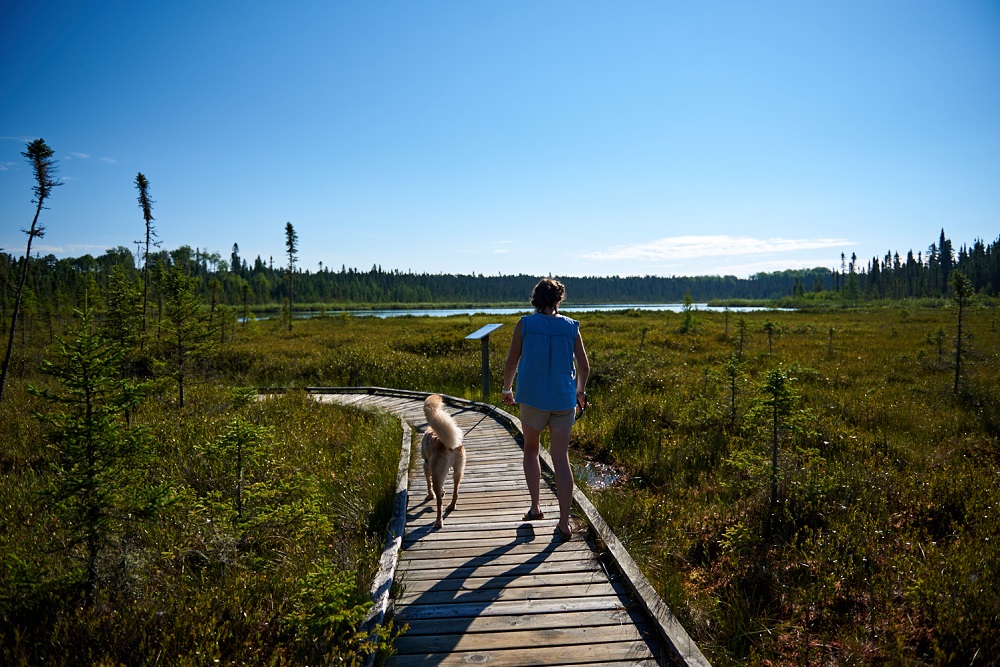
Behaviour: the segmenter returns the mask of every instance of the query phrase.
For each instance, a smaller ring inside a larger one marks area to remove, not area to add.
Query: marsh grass
[[[951,396],[952,366],[940,360],[927,335],[942,329],[954,337],[954,314],[951,309],[749,314],[735,404],[738,420],[730,427],[730,387],[724,360],[740,343],[721,334],[724,321],[704,313],[697,331],[674,336],[669,322],[646,333],[643,354],[623,352],[642,335],[637,328],[583,325],[593,365],[602,368],[590,393],[603,414],[578,426],[580,442],[621,467],[626,485],[594,493],[594,503],[625,539],[654,554],[640,561],[667,565],[647,568],[647,574],[717,664],[963,664],[974,659],[991,665],[1000,651],[1000,581],[997,577],[998,497],[993,483],[1000,460],[997,429],[998,341],[990,309],[974,313],[974,361],[963,378],[959,397]],[[762,388],[766,374],[777,367],[790,378],[798,400],[779,432],[778,503],[769,517],[770,426]],[[772,350],[768,349],[766,321],[774,323]],[[829,329],[838,332],[831,347]]]
[[[726,313],[700,312],[688,328],[679,314],[630,311],[580,315],[593,372],[588,390],[592,407],[574,429],[573,457],[613,466],[620,482],[589,495],[641,564],[645,573],[715,665],[938,664],[995,664],[1000,653],[1000,519],[995,481],[1000,467],[1000,334],[994,307],[969,310],[965,330],[970,336],[957,396],[948,352],[955,335],[954,309],[910,302],[869,310],[743,313],[726,334]],[[51,538],[60,528],[28,500],[51,464],[30,413],[37,408],[17,381],[2,408],[3,583],[5,614],[20,613],[19,639],[8,630],[2,641],[8,656],[43,656],[43,641],[60,648],[79,643],[87,656],[132,662],[123,646],[157,646],[163,655],[248,662],[309,662],[337,640],[333,622],[325,623],[329,639],[319,645],[300,641],[318,619],[302,615],[310,608],[354,610],[375,567],[400,439],[394,419],[313,404],[299,391],[280,399],[240,406],[231,386],[386,386],[479,398],[480,345],[463,337],[490,321],[506,324],[491,336],[493,393],[517,317],[482,316],[373,318],[337,316],[297,322],[291,334],[270,320],[250,323],[209,358],[182,412],[169,397],[147,401],[138,417],[156,430],[157,476],[174,484],[178,499],[160,524],[122,542],[117,561],[107,563],[106,601],[87,609],[60,602],[60,573],[73,571]],[[271,431],[264,452],[246,469],[244,517],[235,510],[231,472],[206,455],[237,417]],[[775,368],[783,372],[796,399],[779,426],[776,502],[770,505],[772,421],[762,385]]]
[[[356,631],[371,604],[368,589],[376,569],[392,503],[401,432],[395,418],[315,403],[299,392],[252,403],[213,383],[193,387],[183,410],[168,401],[147,401],[133,418],[153,431],[155,465],[148,481],[171,486],[171,502],[154,523],[141,524],[120,537],[99,562],[100,585],[92,603],[81,596],[79,553],[67,543],[57,515],[47,511],[37,492],[47,484],[56,464],[27,414],[41,408],[30,395],[15,390],[3,404],[4,475],[0,484],[0,502],[5,509],[0,532],[0,614],[0,662],[7,664],[268,664],[355,664],[369,640]],[[216,456],[234,420],[260,427],[244,468],[242,514],[234,503],[233,458]]]

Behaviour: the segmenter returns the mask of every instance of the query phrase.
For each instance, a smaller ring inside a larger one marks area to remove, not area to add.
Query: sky
[[[956,246],[1000,237],[1000,3],[994,1],[846,0],[834,2],[488,1],[168,2],[8,0],[0,5],[0,248],[20,257],[34,212],[31,168],[21,154],[27,142],[42,137],[55,152],[63,185],[53,191],[40,220],[47,230],[31,253],[77,256],[135,244],[145,233],[134,182],[139,171],[149,179],[157,234],[165,250],[187,245],[228,257],[235,243],[242,257],[284,266],[286,221],[299,236],[298,266],[488,275],[624,276],[737,275],[797,268],[839,268],[841,253],[865,263],[890,251],[925,251],[943,229]]]

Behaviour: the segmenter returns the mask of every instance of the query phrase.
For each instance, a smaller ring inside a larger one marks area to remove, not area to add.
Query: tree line
[[[286,317],[299,303],[312,309],[318,306],[355,307],[430,304],[524,304],[539,275],[434,274],[385,270],[377,264],[365,271],[343,265],[337,270],[320,262],[314,271],[298,264],[298,236],[291,222],[285,222],[285,248],[276,266],[273,257],[249,259],[241,256],[238,243],[234,243],[227,259],[218,252],[184,245],[169,251],[161,248],[155,230],[149,179],[140,172],[134,182],[145,233],[135,254],[123,244],[100,255],[65,258],[31,253],[32,241],[45,233],[38,216],[59,182],[52,150],[40,139],[29,143],[23,154],[35,169],[35,217],[26,232],[28,240],[24,255],[0,252],[0,316],[8,333],[8,346],[13,345],[19,327],[39,327],[50,332],[87,298],[100,313],[111,296],[114,281],[135,286],[141,296],[143,346],[150,321],[162,322],[171,271],[186,277],[206,305],[215,324],[223,326],[256,309],[281,308]],[[635,276],[584,277],[562,276],[572,304],[612,304],[681,302],[687,295],[698,301],[745,299],[763,300],[784,298],[857,302],[873,298],[949,297],[951,276],[956,270],[969,278],[974,292],[994,297],[1000,284],[1000,237],[988,244],[980,239],[956,249],[943,230],[926,251],[890,252],[863,262],[842,254],[839,269],[818,268],[756,273],[745,279],[732,276]]]
[[[732,276],[705,276],[561,277],[572,303],[680,303],[688,292],[698,301],[717,299],[776,299],[789,296],[820,295],[848,300],[948,296],[951,273],[958,270],[968,277],[977,293],[995,297],[1000,280],[1000,237],[989,244],[979,239],[955,252],[942,231],[943,244],[932,243],[927,252],[887,253],[884,258],[874,257],[865,264],[845,258],[843,271],[819,268],[756,273],[745,279]],[[218,304],[236,307],[287,304],[289,294],[288,267],[257,257],[251,262],[241,259],[236,245],[231,256],[241,260],[234,263],[221,259],[219,253],[183,245],[171,251],[154,250],[146,261],[122,245],[99,255],[57,259],[54,255],[34,256],[28,261],[26,306],[37,309],[41,302],[76,305],[90,278],[100,290],[106,290],[112,267],[119,266],[128,278],[142,284],[147,273],[152,278],[151,293],[155,299],[157,274],[177,267],[196,281],[197,289],[207,301],[214,297]],[[333,271],[327,266],[315,271],[294,267],[294,303],[352,306],[460,303],[491,304],[524,302],[540,275],[437,274],[404,272],[373,266],[367,270],[343,267]],[[0,273],[3,285],[0,305],[6,322],[12,306],[16,278],[23,270],[23,258],[0,252]]]

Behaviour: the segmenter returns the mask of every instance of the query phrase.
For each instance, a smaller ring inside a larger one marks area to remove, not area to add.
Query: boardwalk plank
[[[523,647],[482,651],[462,651],[439,654],[430,654],[397,656],[389,663],[393,665],[438,665],[445,667],[451,665],[488,664],[494,667],[561,665],[572,665],[599,660],[642,661],[638,664],[656,664],[653,653],[646,643],[641,641],[626,641],[572,646],[546,647],[532,647],[530,651]]]
[[[491,651],[519,646],[536,648],[545,647],[590,645],[611,642],[643,642],[656,639],[650,633],[648,623],[638,624],[604,625],[594,627],[577,625],[548,629],[541,629],[528,626],[521,630],[484,633],[473,633],[401,636],[394,645],[399,655],[412,654],[449,653],[467,651]]]
[[[464,634],[481,633],[489,633],[528,629],[533,630],[556,629],[579,627],[617,626],[647,623],[647,619],[637,610],[620,608],[590,611],[509,615],[480,616],[463,619],[460,626]],[[457,625],[453,619],[423,619],[411,626],[405,635],[414,636],[428,634],[453,634]]]

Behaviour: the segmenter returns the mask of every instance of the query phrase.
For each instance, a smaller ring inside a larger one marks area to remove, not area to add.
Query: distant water
[[[531,308],[487,308],[473,307],[457,309],[403,309],[381,310],[331,310],[324,313],[317,311],[309,311],[294,314],[296,318],[310,318],[324,314],[328,316],[343,314],[384,318],[407,316],[422,316],[439,317],[480,314],[491,315],[513,315],[531,312]],[[560,313],[578,313],[616,311],[628,310],[682,312],[685,306],[680,303],[668,303],[666,304],[612,304],[567,306],[560,308]],[[771,308],[761,306],[757,307],[729,307],[730,312],[746,312],[772,310]],[[724,311],[726,307],[715,307],[703,303],[692,305],[695,310],[720,312]]]

